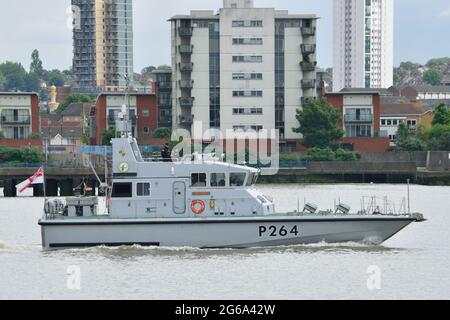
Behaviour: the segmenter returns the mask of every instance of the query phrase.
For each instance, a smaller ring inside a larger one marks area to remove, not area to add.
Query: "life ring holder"
[[[191,204],[191,209],[194,214],[198,215],[202,214],[205,210],[206,209],[206,205],[204,201],[200,200],[193,200]]]

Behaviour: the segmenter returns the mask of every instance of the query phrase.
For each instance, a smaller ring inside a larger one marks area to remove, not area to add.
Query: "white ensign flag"
[[[37,184],[44,184],[44,172],[42,168],[40,168],[35,174],[26,180],[17,185],[16,184],[16,189],[21,193],[25,191],[29,186]]]

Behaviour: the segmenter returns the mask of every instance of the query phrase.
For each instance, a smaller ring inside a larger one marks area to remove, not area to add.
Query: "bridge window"
[[[210,183],[211,187],[225,187],[226,185],[226,177],[224,173],[212,173],[211,176]]]
[[[112,194],[112,198],[132,198],[132,183],[114,183],[113,188]]]
[[[252,186],[253,184],[255,174],[254,173],[250,173],[247,179],[246,187],[247,186]]]
[[[140,196],[150,196],[150,183],[138,183],[137,186],[137,195]]]
[[[206,180],[207,176],[206,173],[193,173],[191,176],[191,186],[194,187],[206,187]]]
[[[230,176],[230,186],[233,186],[238,187],[243,186],[245,181],[246,175],[245,173],[231,173]]]

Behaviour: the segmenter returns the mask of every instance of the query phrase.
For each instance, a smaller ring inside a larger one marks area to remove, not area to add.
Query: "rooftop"
[[[423,109],[422,108],[421,104],[417,103],[403,103],[399,104],[393,103],[383,103],[385,104],[381,104],[381,116],[398,116],[417,115],[421,115],[425,113]]]
[[[34,92],[0,92],[0,96],[10,95],[15,96],[22,96],[26,95],[30,96],[32,95],[37,96],[38,94]]]

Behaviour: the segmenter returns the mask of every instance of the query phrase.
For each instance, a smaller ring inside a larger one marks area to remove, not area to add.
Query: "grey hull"
[[[42,232],[42,241],[44,249],[53,249],[91,247],[104,245],[109,246],[135,245],[173,247],[218,248],[239,248],[277,246],[317,243],[322,242],[332,243],[370,241],[377,243],[382,243],[416,220],[405,217],[386,217],[378,216],[366,217],[347,217],[285,217],[214,219],[184,219],[118,220],[103,219],[93,220],[76,220],[40,221]]]

